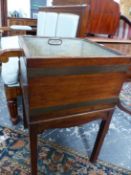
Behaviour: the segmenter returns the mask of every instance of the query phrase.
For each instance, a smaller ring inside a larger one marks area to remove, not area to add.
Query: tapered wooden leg
[[[23,115],[23,120],[24,128],[26,129],[28,127],[26,114],[25,109],[23,97],[22,95],[22,103]]]
[[[10,115],[10,118],[13,124],[17,124],[19,120],[17,106],[17,99],[13,98],[14,99],[8,99],[7,103]]]
[[[91,162],[95,162],[97,160],[100,150],[106,134],[109,128],[110,123],[112,116],[113,111],[107,113],[107,118],[103,120],[102,120],[98,134],[96,139],[92,153],[90,159]]]
[[[26,129],[28,127],[26,115],[25,110],[23,105],[23,120],[24,128]]]
[[[30,144],[30,148],[31,162],[31,175],[37,175],[37,133],[35,132],[36,131],[31,128],[29,128],[29,132]]]
[[[17,99],[18,95],[22,94],[21,93],[21,89],[18,85],[18,87],[8,87],[6,84],[4,87],[6,95],[7,103],[10,115],[10,118],[13,123],[13,124],[17,124],[19,120],[20,119],[18,115],[17,104]]]

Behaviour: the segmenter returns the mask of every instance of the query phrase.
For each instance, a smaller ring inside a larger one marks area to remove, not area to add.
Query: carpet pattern
[[[38,146],[39,158],[38,165],[39,171],[39,175],[130,175],[131,171],[109,164],[99,161],[95,164],[92,164],[89,162],[87,157],[72,150],[58,146],[58,145],[50,142],[44,141],[39,135],[39,148]],[[30,175],[30,157],[29,146],[28,137],[27,133],[15,131],[5,127],[0,127],[0,174],[3,175]]]

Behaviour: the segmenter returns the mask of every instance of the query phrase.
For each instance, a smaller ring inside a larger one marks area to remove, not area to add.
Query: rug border
[[[40,142],[41,141],[42,143],[49,144],[55,148],[58,149],[62,150],[70,154],[78,156],[83,158],[89,162],[89,163],[94,164],[89,161],[89,157],[88,156],[83,154],[82,152],[77,152],[79,151],[73,150],[73,149],[66,146],[63,147],[63,146],[54,142],[49,141],[44,139],[41,139],[39,135],[38,137]],[[98,164],[97,163],[108,167],[111,168],[116,169],[114,170],[119,171],[123,173],[129,173],[127,174],[131,175],[131,170],[128,169],[118,165],[116,165],[112,163],[106,161],[100,160],[98,159],[94,165]],[[3,126],[0,125],[0,127],[9,129],[14,132],[17,132],[18,134],[22,134],[29,137],[29,133],[25,130],[25,131],[13,129],[9,127]]]

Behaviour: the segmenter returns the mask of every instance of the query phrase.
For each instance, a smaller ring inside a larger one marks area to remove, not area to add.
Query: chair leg
[[[13,99],[8,99],[7,102],[8,107],[10,115],[10,118],[13,124],[17,124],[19,120],[17,108],[17,99],[15,98],[11,98]]]
[[[23,115],[23,124],[25,129],[28,127],[26,114],[25,109],[23,97],[23,94],[22,96],[22,103]]]
[[[30,149],[31,161],[31,175],[37,175],[37,134],[34,129],[30,127],[29,130],[30,145]]]
[[[107,113],[107,115],[106,119],[103,119],[100,125],[100,128],[95,142],[93,150],[91,155],[90,160],[92,163],[96,161],[100,152],[101,147],[104,140],[105,136],[107,132],[108,131],[112,116],[113,112],[114,111],[111,111]]]
[[[7,103],[10,114],[10,118],[13,124],[17,124],[19,120],[20,119],[18,115],[17,104],[17,96],[20,95],[21,95],[21,88],[19,87],[9,87],[5,85],[5,87],[4,85],[6,95]]]

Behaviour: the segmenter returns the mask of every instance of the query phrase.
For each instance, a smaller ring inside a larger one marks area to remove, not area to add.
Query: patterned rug
[[[95,164],[93,164],[89,163],[88,158],[78,153],[73,151],[66,148],[63,148],[53,143],[45,141],[39,136],[39,148],[38,146],[39,158],[38,165],[39,171],[39,175],[131,175],[131,171],[109,164],[105,162],[99,161]],[[30,154],[29,149],[28,134],[25,132],[20,132],[4,127],[0,127],[0,175],[30,175]]]

